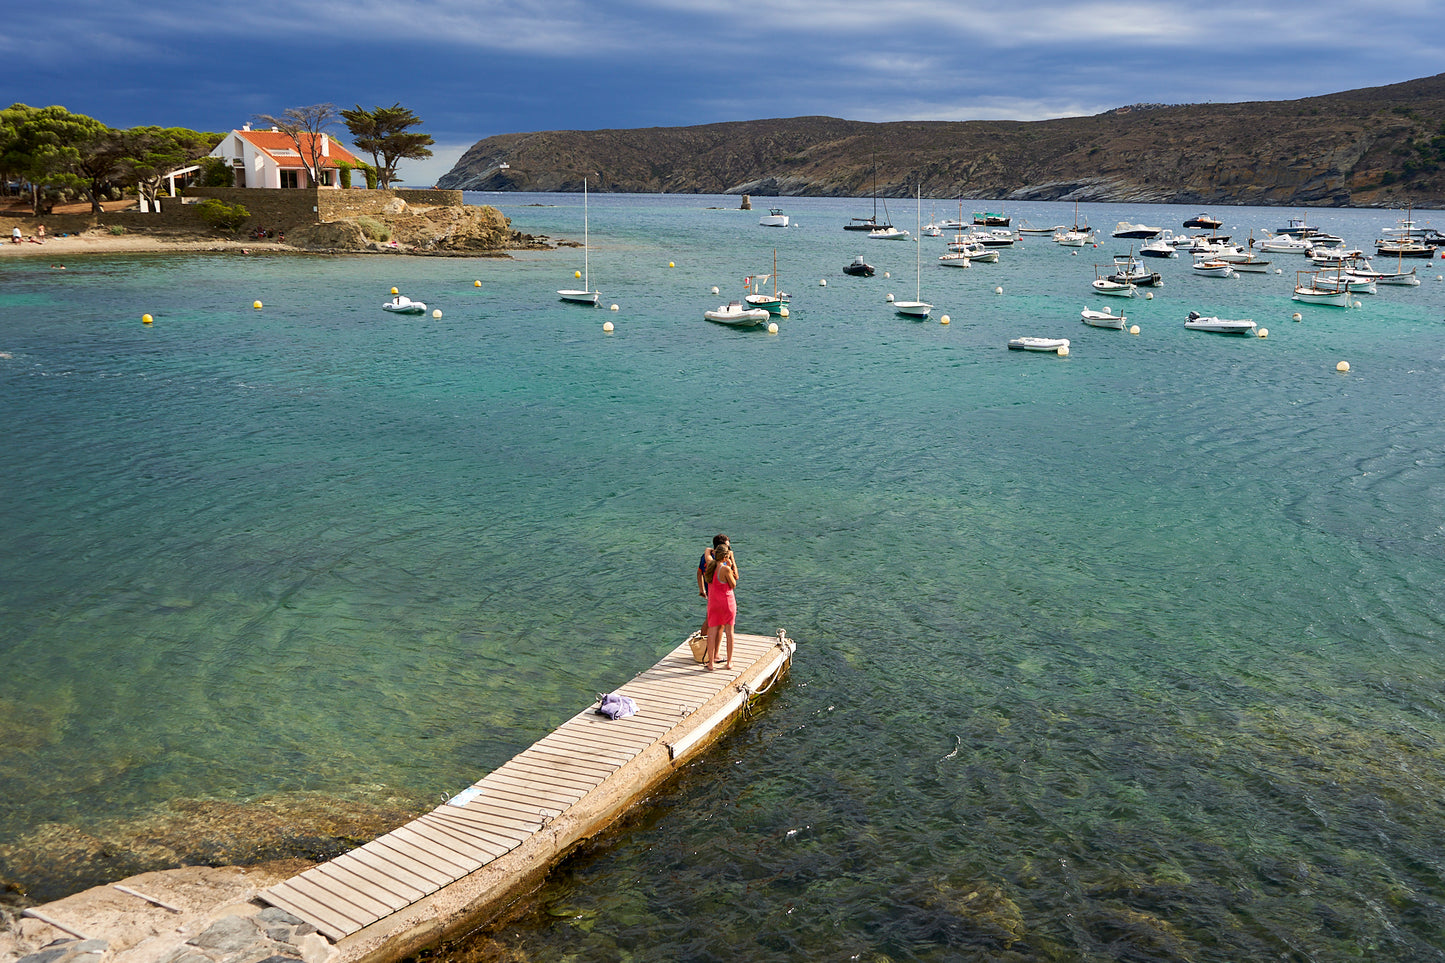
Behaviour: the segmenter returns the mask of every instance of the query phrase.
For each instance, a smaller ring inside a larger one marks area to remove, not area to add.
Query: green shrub
[[[376,190],[378,182],[378,174],[376,168],[372,165],[363,163],[359,164],[363,172],[368,190]]]
[[[243,205],[227,203],[217,199],[205,199],[195,206],[197,216],[214,229],[236,232],[250,217],[250,213]]]
[[[391,234],[390,228],[385,224],[369,216],[363,215],[356,218],[357,224],[364,236],[370,240],[384,242],[390,240]]]
[[[340,185],[342,189],[350,189],[352,186],[352,165],[348,162],[340,161],[336,164],[339,172]]]
[[[216,157],[205,157],[198,162],[202,169],[199,187],[232,187],[235,183],[235,177],[230,166],[224,159]]]
[[[109,233],[116,236],[122,235],[126,233],[126,228],[122,225],[112,225],[108,227]]]

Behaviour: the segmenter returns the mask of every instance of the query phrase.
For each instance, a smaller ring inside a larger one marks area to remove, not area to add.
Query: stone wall
[[[375,190],[215,188],[186,188],[183,194],[187,200],[211,198],[245,206],[252,216],[248,226],[281,227],[330,222],[366,214],[382,214],[398,198],[410,207],[463,207],[462,192],[454,190],[419,190],[397,189]],[[163,212],[168,212],[163,201]]]

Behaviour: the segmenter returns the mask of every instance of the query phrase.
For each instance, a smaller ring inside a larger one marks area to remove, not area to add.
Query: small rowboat
[[[1048,338],[1024,336],[1009,340],[1007,346],[1009,350],[1060,353],[1067,350],[1070,343],[1068,338]]]
[[[1137,297],[1137,287],[1131,283],[1122,283],[1100,278],[1092,282],[1092,286],[1096,294],[1120,297]]]
[[[1216,317],[1205,317],[1191,310],[1184,324],[1187,329],[1227,334],[1252,335],[1256,332],[1256,323],[1250,319],[1224,319]]]
[[[1083,323],[1094,327],[1123,330],[1127,319],[1122,315],[1113,315],[1110,309],[1106,308],[1102,311],[1084,308],[1081,313],[1081,319]]]

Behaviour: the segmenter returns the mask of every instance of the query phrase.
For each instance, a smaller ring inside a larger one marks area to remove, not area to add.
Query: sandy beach
[[[249,241],[214,238],[147,235],[131,233],[115,235],[103,230],[93,230],[79,235],[48,237],[41,243],[26,241],[16,245],[7,239],[0,246],[0,257],[48,258],[57,265],[62,265],[66,259],[82,255],[159,253],[196,251],[201,252],[272,253],[276,252],[299,253],[300,249],[274,241]]]

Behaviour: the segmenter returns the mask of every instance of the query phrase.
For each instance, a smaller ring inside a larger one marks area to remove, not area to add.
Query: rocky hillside
[[[1445,206],[1445,73],[1419,80],[1298,100],[1229,104],[1133,105],[1094,116],[1031,122],[1002,121],[865,123],[818,116],[672,128],[521,133],[492,136],[474,144],[437,186],[465,190],[580,191],[584,171],[598,191],[858,196],[871,194],[875,161],[879,194],[909,197],[920,183],[925,197],[1315,206]]]

